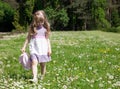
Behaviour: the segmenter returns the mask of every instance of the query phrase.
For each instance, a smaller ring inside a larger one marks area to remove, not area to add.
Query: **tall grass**
[[[52,61],[48,63],[47,64],[47,72],[45,77],[44,80],[39,80],[38,84],[32,84],[27,81],[28,79],[32,78],[32,74],[30,69],[29,71],[23,69],[23,68],[19,63],[18,59],[20,54],[21,54],[20,49],[22,46],[26,36],[26,34],[20,36],[15,38],[12,38],[8,40],[0,40],[0,89],[8,89],[6,88],[13,89],[119,89],[120,87],[120,39],[120,34],[103,32],[99,31],[81,31],[75,32],[69,31],[71,32],[66,32],[62,31],[64,32],[52,32],[51,38],[52,52]],[[39,72],[40,74],[40,67],[38,64]],[[28,47],[27,50],[28,52]]]

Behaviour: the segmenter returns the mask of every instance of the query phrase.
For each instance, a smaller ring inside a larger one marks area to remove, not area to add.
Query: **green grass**
[[[62,31],[64,32],[52,32],[51,38],[52,50],[52,61],[48,63],[47,64],[47,72],[45,78],[41,81],[39,80],[38,84],[30,84],[30,83],[26,81],[33,76],[32,75],[31,70],[28,71],[23,69],[23,68],[19,63],[18,59],[20,54],[21,54],[20,49],[22,46],[26,36],[26,34],[20,35],[19,37],[13,38],[6,40],[0,40],[0,89],[8,89],[6,88],[13,89],[120,89],[120,34],[114,33],[110,33],[98,31],[82,31],[74,32],[70,31],[66,32]],[[38,64],[39,72],[40,74],[40,67]]]

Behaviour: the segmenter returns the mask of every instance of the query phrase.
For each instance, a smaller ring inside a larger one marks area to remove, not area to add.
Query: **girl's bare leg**
[[[41,77],[43,78],[46,72],[46,63],[40,63],[41,69]]]
[[[33,80],[37,80],[37,74],[38,70],[37,67],[38,61],[37,60],[33,60],[32,63],[32,70],[33,76]]]

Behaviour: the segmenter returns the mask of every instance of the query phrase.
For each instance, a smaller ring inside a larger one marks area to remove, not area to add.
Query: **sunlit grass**
[[[0,89],[8,89],[6,88],[15,89],[66,89],[119,89],[120,87],[120,39],[120,34],[113,33],[109,33],[98,31],[82,31],[74,32],[70,31],[66,32],[62,31],[64,32],[52,32],[50,39],[51,39],[52,49],[52,61],[48,63],[47,64],[47,72],[45,77],[43,81],[39,80],[38,84],[30,84],[27,80],[33,77],[32,76],[31,70],[28,71],[23,69],[23,68],[19,63],[18,59],[20,54],[20,49],[22,46],[26,36],[26,34],[23,34],[18,37],[14,38],[16,37],[6,40],[0,40]],[[39,70],[40,68],[39,67],[41,66],[38,66]]]

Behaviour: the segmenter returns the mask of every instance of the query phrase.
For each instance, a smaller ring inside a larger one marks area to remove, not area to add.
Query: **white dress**
[[[48,41],[45,36],[46,30],[43,26],[42,27],[38,27],[37,30],[37,34],[31,37],[30,43],[29,43],[30,57],[31,60],[37,60],[39,64],[40,63],[45,62],[49,62],[51,59],[50,55],[49,57],[48,54],[48,50],[49,44],[48,46]]]

